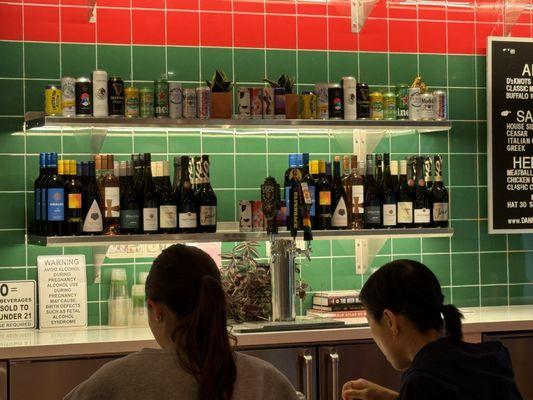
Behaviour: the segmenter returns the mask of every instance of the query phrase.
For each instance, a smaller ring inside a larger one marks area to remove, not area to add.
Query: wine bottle
[[[433,186],[432,177],[432,166],[433,162],[431,156],[427,155],[425,159],[424,164],[424,178],[426,183],[426,187],[428,191],[432,191],[431,190]]]
[[[348,226],[348,214],[346,202],[346,193],[341,178],[341,172],[340,157],[336,156],[333,165],[333,176],[331,188],[332,208],[332,214],[331,225],[332,229],[346,229]]]
[[[310,172],[309,157],[309,153],[303,153],[303,175],[301,181],[307,185],[307,189],[310,195],[311,199],[311,205],[309,209],[309,213],[310,221],[311,225],[314,226],[316,217],[316,183]],[[301,224],[303,227],[303,220]]]
[[[46,181],[46,200],[47,208],[46,231],[46,235],[51,236],[60,236],[64,233],[65,211],[65,183],[61,175],[63,175],[63,163],[58,163],[57,154],[53,152],[50,161],[50,175]]]
[[[142,197],[142,231],[145,233],[156,233],[158,230],[158,213],[157,194],[151,171],[151,155],[148,153],[144,153],[144,167]]]
[[[199,213],[198,218],[198,228],[200,232],[214,233],[217,229],[217,197],[210,183],[209,170],[210,165],[208,156],[204,154],[201,159],[199,174],[199,187],[197,197]]]
[[[83,218],[83,233],[90,235],[102,234],[103,230],[103,219],[100,206],[101,202],[101,199],[96,180],[95,171],[95,161],[88,161],[88,173],[87,184],[84,193],[82,203],[84,207]]]
[[[159,222],[160,232],[165,233],[175,233],[177,229],[177,206],[175,196],[174,196],[170,180],[170,168],[168,160],[161,162],[162,167],[161,188],[159,194]]]
[[[325,162],[326,174],[326,178],[330,184],[331,185],[333,180],[333,176],[332,163],[330,162]]]
[[[439,155],[435,155],[435,181],[431,193],[433,208],[433,224],[437,227],[448,227],[449,214],[448,207],[449,198],[447,189],[446,189],[442,180],[442,157]]]
[[[122,172],[124,172],[123,186],[121,187],[120,214],[120,231],[124,234],[134,234],[139,233],[140,227],[140,221],[139,200],[135,185],[133,178],[133,167],[131,162],[125,162],[125,167],[121,164],[121,179],[122,177]]]
[[[397,198],[397,218],[398,226],[406,228],[412,227],[413,221],[413,193],[411,188],[409,185],[407,175],[407,160],[400,160],[400,175],[396,198]]]
[[[66,209],[67,213],[66,218],[67,235],[71,235],[73,236],[82,234],[83,219],[82,210],[82,198],[83,188],[77,177],[76,169],[77,169],[76,161],[64,161],[64,169],[68,169],[68,173],[66,174],[65,185],[66,197],[67,204]]]
[[[376,181],[378,189],[378,193],[379,192],[381,197],[381,193],[383,182],[383,154],[375,154],[375,159]]]
[[[309,163],[309,178],[303,178],[307,183],[313,187],[313,192],[311,193],[313,201],[312,208],[313,216],[310,217],[313,230],[318,226],[318,201],[319,203],[318,195],[318,191],[317,184],[318,186],[319,168],[319,164],[318,160],[311,160]]]
[[[383,160],[384,170],[383,174],[382,197],[383,204],[382,207],[382,224],[384,228],[391,228],[397,226],[397,215],[396,194],[396,190],[393,184],[390,166],[390,154],[385,152]]]
[[[318,182],[319,176],[319,160],[311,160],[310,163],[310,173],[315,182]]]
[[[88,162],[81,162],[81,176],[79,180],[82,186],[84,191],[87,186],[88,180],[88,174],[89,176],[88,169]]]
[[[42,213],[42,182],[46,175],[46,169],[47,153],[40,153],[39,158],[39,175],[34,182],[34,217],[33,232],[38,235],[40,235],[42,231],[42,224],[43,218],[41,217]]]
[[[181,157],[174,157],[174,174],[173,185],[172,185],[175,198],[176,198],[176,204],[180,205],[179,204],[179,193],[180,189],[179,188],[181,180]]]
[[[351,174],[350,161],[350,156],[348,155],[344,155],[342,161],[342,170],[341,181],[344,182]]]
[[[317,211],[318,217],[317,229],[321,229],[323,230],[331,228],[331,223],[332,215],[331,206],[332,202],[331,195],[331,184],[327,178],[326,171],[326,165],[325,161],[321,160],[319,162],[319,179],[317,183],[318,197],[318,207]]]
[[[46,153],[45,158],[45,165],[44,176],[40,182],[41,204],[41,211],[40,213],[41,217],[41,221],[39,233],[41,235],[47,235],[47,182],[51,174],[51,161],[53,156],[57,157],[57,153]]]
[[[119,177],[120,191],[121,197],[122,199],[123,192],[125,188],[127,178],[128,170],[128,162],[126,161],[120,161],[119,166]]]
[[[103,189],[103,204],[102,209],[104,213],[103,219],[104,223],[104,235],[116,235],[120,233],[120,185],[119,178],[114,175],[114,159],[113,155],[108,155],[104,158],[108,164],[105,168],[106,173],[101,180],[101,184]]]
[[[425,183],[424,174],[424,157],[417,157],[416,162],[416,182],[414,202],[414,225],[417,227],[426,227],[430,226],[431,219],[430,196]]]
[[[364,162],[359,167],[357,158],[354,154],[351,158],[351,172],[344,182],[348,205],[348,220],[349,228],[355,230],[364,228]]]
[[[365,189],[364,211],[365,217],[365,228],[380,228],[381,224],[381,201],[380,192],[374,174],[374,161],[372,155],[367,155],[366,166]]]
[[[294,224],[292,220],[291,214],[293,210],[293,207],[291,207],[291,197],[290,192],[292,185],[293,170],[297,168],[297,154],[289,154],[289,166],[285,173],[284,178],[284,197],[286,205],[286,215],[287,229],[290,231],[293,227]]]
[[[397,191],[399,182],[398,171],[398,161],[396,160],[391,160],[390,163],[390,169],[392,181],[392,186],[395,192]]]
[[[197,231],[197,206],[195,194],[192,187],[190,175],[193,169],[192,160],[187,156],[181,156],[180,161],[180,181],[179,186],[178,221],[178,228],[180,233],[193,233]]]

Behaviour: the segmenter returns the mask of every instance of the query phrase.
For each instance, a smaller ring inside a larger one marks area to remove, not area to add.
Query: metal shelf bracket
[[[358,275],[362,275],[366,273],[370,267],[375,257],[379,252],[387,239],[381,238],[377,238],[375,239],[355,239],[355,246],[356,264],[355,273]]]

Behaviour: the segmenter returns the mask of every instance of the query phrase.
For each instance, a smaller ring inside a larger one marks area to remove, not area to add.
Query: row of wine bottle
[[[50,236],[75,235],[108,235],[149,233],[173,233],[216,232],[217,214],[217,199],[209,178],[209,157],[205,155],[198,157],[183,156],[174,158],[174,185],[170,180],[170,166],[168,161],[152,162],[150,153],[133,154],[130,161],[115,161],[113,155],[97,155],[89,162],[78,162],[71,160],[58,160],[58,153],[40,153],[40,173],[34,184],[35,204],[35,217],[32,229],[34,234]]]
[[[357,156],[336,156],[332,163],[321,160],[309,160],[309,154],[289,154],[289,167],[285,174],[284,189],[288,230],[295,231],[300,230],[310,222],[312,228],[320,230],[327,229],[401,228],[448,227],[448,192],[442,180],[442,156],[436,155],[433,159],[429,156],[413,156],[399,162],[400,170],[398,176],[398,161],[390,160],[390,154],[366,155],[366,162],[358,162]],[[434,182],[431,176],[434,159]]]

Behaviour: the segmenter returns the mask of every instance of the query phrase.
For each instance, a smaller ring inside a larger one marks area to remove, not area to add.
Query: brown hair
[[[154,261],[146,282],[146,297],[156,302],[161,302],[168,306],[178,317],[178,325],[174,331],[173,336],[179,361],[183,367],[195,377],[199,384],[199,400],[227,400],[231,398],[236,377],[236,368],[227,327],[227,305],[226,296],[222,286],[219,269],[211,257],[203,251],[195,247],[182,245],[173,245],[162,252]]]

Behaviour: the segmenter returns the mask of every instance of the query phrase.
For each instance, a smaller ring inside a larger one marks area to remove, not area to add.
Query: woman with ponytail
[[[276,400],[297,400],[296,393],[287,378],[266,362],[233,351],[227,329],[226,298],[218,268],[210,256],[194,246],[173,245],[162,252],[154,261],[146,282],[146,293],[149,325],[161,349],[145,349],[105,365],[90,378],[72,391],[65,399],[72,400],[243,400],[253,399]]]
[[[343,400],[522,400],[521,396],[514,382],[514,376],[508,351],[501,343],[493,342],[478,344],[470,344],[462,341],[462,314],[455,306],[443,303],[444,299],[439,282],[434,274],[423,264],[410,260],[397,260],[383,266],[371,275],[361,290],[360,298],[367,311],[367,317],[373,338],[380,349],[395,369],[404,371],[400,393],[362,379],[347,382],[343,388]]]

